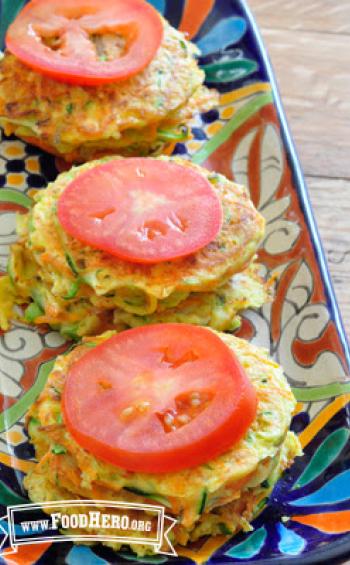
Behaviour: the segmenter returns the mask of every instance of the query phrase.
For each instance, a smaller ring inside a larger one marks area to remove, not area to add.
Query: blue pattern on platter
[[[347,405],[334,415],[319,431],[306,447],[304,457],[297,460],[275,487],[268,506],[254,522],[254,531],[240,534],[222,546],[210,559],[210,563],[272,563],[299,563],[305,565],[320,559],[325,563],[332,563],[337,556],[350,551],[350,535],[345,531],[338,533],[326,532],[302,523],[293,518],[314,514],[350,512],[350,460],[348,410]],[[203,52],[199,62],[206,73],[208,85],[216,87],[222,94],[259,82],[274,82],[254,24],[242,1],[216,0],[210,12],[202,23],[194,39]],[[66,563],[70,565],[103,565],[108,563],[137,562],[160,564],[191,563],[187,558],[174,559],[161,556],[137,559],[130,552],[121,552],[117,555],[105,547],[74,546],[68,542],[54,545],[36,563]],[[284,119],[281,113],[282,135],[289,161],[294,172],[299,196],[303,204],[309,230],[312,235],[327,297],[328,307],[332,319],[337,321],[337,327],[346,357],[348,350],[345,337],[339,319],[338,312],[303,183],[299,167]],[[56,175],[53,159],[34,148],[26,149],[41,160],[42,175],[27,174],[26,181],[28,186],[39,188]],[[185,7],[184,0],[152,0],[152,4],[176,26],[180,23]],[[6,486],[7,501],[26,495],[21,490],[21,474],[1,464],[2,484]],[[209,139],[207,128],[220,118],[220,111],[214,110],[202,116],[197,124],[192,127],[193,140],[203,143]],[[0,33],[3,34],[10,18],[25,2],[17,0],[10,7],[10,2],[1,1],[1,18]],[[306,410],[295,416],[293,424],[296,431],[302,432],[309,423],[310,417]],[[187,145],[178,144],[174,153],[192,156]],[[20,450],[29,450],[27,441],[14,447],[15,456],[19,456]],[[277,109],[281,112],[279,99],[275,91]],[[4,186],[7,180],[3,174],[0,185]]]

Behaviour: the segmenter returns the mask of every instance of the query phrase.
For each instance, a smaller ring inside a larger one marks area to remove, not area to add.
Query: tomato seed
[[[201,403],[201,399],[197,397],[195,397],[191,399],[191,405],[194,406],[200,406]]]
[[[191,420],[190,416],[189,416],[186,414],[182,414],[177,417],[177,419],[178,421],[183,424],[189,423]]]
[[[143,412],[147,411],[150,407],[151,406],[150,402],[146,401],[143,401],[136,405],[136,407],[139,412]]]
[[[126,408],[121,412],[120,416],[122,419],[126,419],[133,415],[135,410],[136,409],[132,406],[130,406]]]
[[[172,426],[174,423],[174,417],[170,414],[166,414],[164,418],[164,423],[168,426]]]

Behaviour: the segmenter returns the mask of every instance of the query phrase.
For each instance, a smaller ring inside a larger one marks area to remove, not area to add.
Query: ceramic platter
[[[158,557],[146,558],[143,562],[180,564],[209,559],[209,563],[301,563],[336,563],[350,553],[350,412],[349,351],[299,164],[292,143],[270,65],[256,26],[246,4],[238,0],[153,0],[153,4],[174,26],[187,31],[202,50],[201,65],[206,69],[208,85],[220,91],[220,107],[198,117],[191,123],[192,137],[188,143],[175,146],[175,153],[223,173],[228,177],[248,186],[255,204],[267,220],[267,232],[259,255],[267,274],[276,276],[276,296],[273,304],[264,306],[259,312],[247,312],[238,335],[267,348],[275,359],[282,364],[298,401],[297,410],[292,427],[299,435],[305,453],[275,486],[269,505],[254,523],[254,531],[230,539],[209,539],[177,558]],[[43,387],[53,359],[69,346],[58,334],[17,324],[12,330],[0,336],[1,413],[0,418],[0,500],[5,515],[7,505],[21,503],[26,496],[22,486],[23,476],[33,464],[33,452],[23,429],[24,415]],[[2,135],[0,149],[0,270],[5,271],[9,245],[15,240],[15,214],[30,206],[31,189],[42,188],[58,174],[54,158],[14,138]],[[102,565],[136,561],[130,553],[116,554],[100,545],[93,548],[66,543],[25,546],[7,561],[12,564],[37,564]],[[2,0],[1,5],[1,28],[2,34],[23,3],[17,0]]]

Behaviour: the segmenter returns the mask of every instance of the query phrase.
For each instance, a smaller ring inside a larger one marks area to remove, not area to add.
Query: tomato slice
[[[216,334],[205,328],[183,324],[159,324],[128,330],[114,336],[87,353],[69,368],[63,392],[63,408],[64,420],[69,431],[81,446],[98,458],[130,471],[154,473],[173,472],[203,464],[231,448],[246,432],[255,417],[257,403],[255,391],[235,355]]]
[[[155,263],[186,256],[204,247],[214,239],[220,230],[222,222],[222,211],[220,201],[206,178],[193,169],[169,161],[141,158],[113,160],[83,172],[70,183],[61,195],[58,202],[58,218],[65,231],[83,243],[105,251],[123,260],[142,263]]]
[[[160,45],[163,35],[163,24],[157,11],[149,4],[143,0],[32,0],[23,9],[8,29],[6,37],[6,47],[26,65],[53,78],[67,82],[85,85],[95,85],[123,80],[141,71],[152,61]]]

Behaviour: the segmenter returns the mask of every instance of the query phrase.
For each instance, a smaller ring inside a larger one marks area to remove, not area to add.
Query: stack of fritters
[[[72,338],[96,334],[113,327],[121,329],[142,324],[173,321],[206,325],[218,330],[233,330],[240,325],[239,311],[249,307],[259,307],[270,298],[270,289],[259,274],[259,268],[254,262],[256,252],[264,234],[264,219],[255,209],[245,188],[180,158],[171,158],[183,167],[192,167],[208,179],[221,202],[223,211],[223,225],[216,239],[196,253],[180,259],[148,265],[124,261],[102,251],[87,246],[65,233],[57,218],[57,200],[69,183],[86,169],[96,166],[100,162],[92,162],[63,173],[44,191],[37,193],[34,206],[29,213],[19,218],[19,241],[10,249],[9,270],[15,302],[34,300],[26,311],[26,321],[38,323],[46,323]]]
[[[86,340],[67,355],[58,358],[43,392],[31,409],[28,416],[29,433],[36,450],[38,465],[24,480],[31,500],[40,502],[58,500],[87,499],[152,503],[165,505],[167,513],[174,516],[178,521],[172,533],[172,543],[184,545],[205,535],[232,534],[241,529],[248,530],[252,519],[265,505],[266,499],[280,475],[301,452],[299,441],[289,428],[295,404],[295,400],[280,367],[268,357],[266,351],[253,346],[245,341],[226,334],[217,334],[235,353],[257,393],[258,405],[256,418],[243,439],[224,454],[200,466],[179,472],[156,474],[130,472],[97,459],[78,445],[65,426],[62,416],[61,396],[67,373],[71,365],[94,346],[106,339],[107,335]],[[141,555],[153,550],[146,546],[133,545],[132,550]],[[111,535],[113,531],[91,530],[87,532]],[[120,545],[106,542],[115,549],[119,549]]]
[[[33,70],[25,65],[11,53],[6,52],[0,64],[0,126],[4,128],[6,134],[13,134],[71,162],[82,162],[108,154],[143,155],[162,152],[169,142],[187,139],[186,123],[196,112],[210,110],[217,102],[217,93],[204,87],[204,72],[199,69],[195,57],[199,53],[195,45],[186,40],[184,35],[163,20],[164,30],[163,39],[154,59],[143,71],[123,81],[95,86],[81,86],[58,81]],[[108,35],[102,38],[105,50],[113,47]]]

